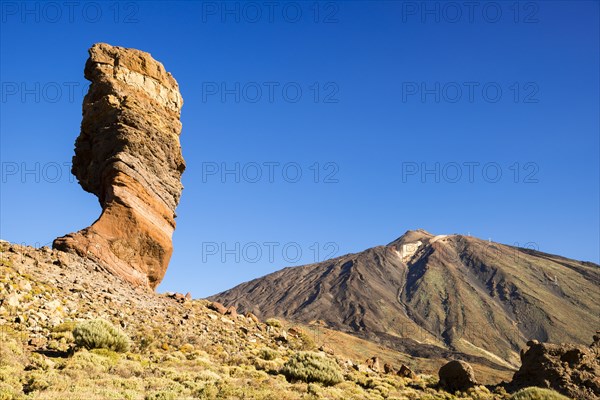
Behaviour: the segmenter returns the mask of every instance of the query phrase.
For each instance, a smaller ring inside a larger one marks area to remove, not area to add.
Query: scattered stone
[[[369,371],[369,367],[363,364],[355,364],[354,363],[353,368],[359,372],[364,373],[370,372]]]
[[[42,337],[34,337],[30,339],[29,338],[28,344],[33,347],[37,348],[41,348],[45,346],[46,346],[47,340],[46,338]]]
[[[287,336],[282,334],[282,335],[275,337],[275,341],[278,342],[284,343],[288,343]]]
[[[218,312],[219,314],[224,315],[227,313],[227,308],[220,303],[218,302],[211,302],[208,306],[208,308]]]
[[[230,306],[226,311],[226,315],[230,315],[232,317],[237,317],[237,311],[235,306]]]
[[[596,333],[593,337],[593,342],[591,346],[590,346],[592,349],[596,349],[600,350],[600,331],[596,331]]]
[[[183,303],[185,301],[185,297],[184,295],[180,293],[176,293],[174,297],[175,300],[181,303]]]
[[[36,313],[35,315],[40,321],[44,322],[49,319],[48,318],[45,314],[44,314],[40,312]]]
[[[19,285],[20,290],[25,292],[29,292],[32,290],[32,286],[31,283],[25,280],[24,280],[20,282]]]
[[[414,379],[412,380],[417,379],[417,376],[410,368],[403,364],[397,373],[400,376],[407,378]]]
[[[251,312],[248,312],[244,315],[248,318],[249,318],[256,323],[258,323],[260,322],[257,316]]]
[[[375,372],[380,372],[381,370],[380,361],[378,357],[376,356],[366,360],[366,364],[368,368]]]
[[[10,293],[5,299],[3,303],[3,305],[6,305],[12,307],[17,307],[20,303],[20,296],[15,293]]]
[[[294,327],[292,327],[288,329],[288,334],[293,335],[291,336],[299,337],[301,336],[301,332],[296,328]]]
[[[384,365],[384,373],[389,374],[396,374],[397,372],[393,366],[392,364],[386,363]]]
[[[57,308],[61,306],[61,302],[58,300],[52,300],[54,301],[47,302],[44,307],[47,310],[55,311]]]

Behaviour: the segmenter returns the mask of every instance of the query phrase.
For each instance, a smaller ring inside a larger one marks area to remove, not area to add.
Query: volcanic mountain
[[[449,352],[460,354],[466,359],[486,359],[499,366],[514,367],[520,364],[519,352],[529,339],[554,342],[586,343],[600,326],[600,266],[590,262],[583,262],[524,248],[515,247],[461,235],[433,235],[423,230],[409,231],[391,243],[315,264],[287,268],[240,285],[209,298],[242,311],[250,311],[261,317],[279,317],[306,323],[321,323],[333,329],[353,334],[418,357],[429,357]]]

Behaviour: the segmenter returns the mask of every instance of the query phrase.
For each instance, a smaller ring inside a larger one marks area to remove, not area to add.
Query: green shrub
[[[14,400],[23,398],[23,394],[18,390],[8,384],[1,381],[0,382],[0,400]]]
[[[270,318],[265,321],[266,325],[277,328],[281,328],[282,326],[281,322],[278,320],[274,318]]]
[[[175,398],[175,394],[170,392],[164,391],[159,391],[161,392],[156,392],[148,394],[145,396],[144,400],[174,400]]]
[[[268,348],[264,348],[260,350],[259,354],[259,358],[269,361],[276,359],[279,355],[278,351]]]
[[[317,348],[316,344],[313,339],[310,335],[301,330],[299,335],[301,343],[300,346],[300,350],[308,351],[310,350],[314,350]]]
[[[509,399],[514,400],[569,400],[568,398],[552,390],[535,387],[528,387],[517,392]]]
[[[71,332],[77,325],[77,323],[73,321],[68,321],[60,324],[56,326],[51,329],[52,332],[57,333]]]
[[[123,332],[112,325],[109,322],[99,319],[79,323],[73,330],[73,334],[76,344],[87,349],[106,349],[118,352],[125,352],[129,350],[129,338]]]
[[[286,378],[291,381],[319,382],[325,385],[334,385],[341,382],[343,378],[342,372],[338,366],[333,360],[329,359],[322,355],[312,352],[298,352],[291,357],[284,365],[281,371]]]

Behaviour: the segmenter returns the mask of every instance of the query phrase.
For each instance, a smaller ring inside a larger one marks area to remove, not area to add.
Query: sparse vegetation
[[[343,376],[339,366],[332,360],[320,354],[312,352],[298,352],[291,357],[284,365],[281,372],[285,375],[287,379],[291,381],[318,382],[327,385],[334,385],[343,381]]]
[[[277,319],[273,318],[270,318],[266,320],[265,323],[269,326],[277,328],[281,328],[282,326],[281,322]]]
[[[68,321],[70,322],[65,322],[58,325],[53,328],[52,327],[52,332],[57,333],[71,332],[76,328],[77,324],[77,323],[73,321]]]
[[[515,393],[509,400],[569,400],[568,398],[554,391],[553,390],[535,387],[530,387],[521,390]]]
[[[279,353],[275,350],[268,348],[262,348],[259,353],[259,357],[264,360],[269,361],[276,359],[279,355]]]
[[[270,400],[326,399],[335,400],[508,400],[511,395],[497,388],[475,387],[464,393],[450,393],[437,389],[437,377],[422,374],[415,380],[391,374],[365,372],[364,360],[381,350],[369,342],[341,333],[331,336],[328,329],[301,325],[291,325],[288,321],[270,320],[269,325],[246,318],[222,319],[208,308],[209,302],[201,299],[180,303],[160,295],[133,291],[126,286],[112,285],[110,293],[103,291],[105,282],[80,264],[56,266],[54,253],[29,250],[25,247],[15,247],[18,251],[7,256],[21,269],[0,265],[0,298],[15,294],[21,301],[12,308],[0,307],[0,400],[46,399],[50,400],[101,399],[154,400],[185,399],[219,399],[240,398]],[[321,346],[326,336],[329,352],[318,353],[306,350]],[[113,317],[123,322],[123,329],[106,321]],[[129,351],[122,355],[122,342],[130,345]],[[416,364],[411,366],[417,372],[424,371]],[[53,287],[45,282],[58,281]],[[78,345],[77,351],[68,351]],[[102,322],[93,318],[106,318]],[[73,283],[75,275],[79,283]]]
[[[162,391],[160,392],[156,392],[145,396],[144,400],[174,400],[176,395],[170,392]]]
[[[106,349],[118,352],[127,352],[130,346],[128,337],[121,331],[105,320],[98,319],[78,323],[73,330],[73,334],[75,342],[78,346],[88,349]]]

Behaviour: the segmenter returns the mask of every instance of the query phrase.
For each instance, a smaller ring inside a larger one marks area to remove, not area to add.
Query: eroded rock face
[[[83,104],[83,117],[80,136],[76,140],[72,172],[78,179],[83,189],[98,196],[103,213],[89,228],[56,239],[53,244],[55,248],[95,259],[110,272],[135,285],[156,288],[165,274],[172,252],[172,235],[175,228],[175,210],[183,188],[180,179],[185,167],[179,140],[181,130],[180,113],[183,102],[177,83],[162,65],[145,52],[100,43],[93,46],[89,51],[90,56],[85,66],[85,77],[92,82]]]
[[[513,390],[530,386],[536,386],[553,389],[573,398],[591,400],[600,398],[600,334],[594,335],[594,341],[590,347],[580,345],[540,343],[534,339],[526,344],[530,347],[521,354],[522,366],[515,374],[509,387]]]

